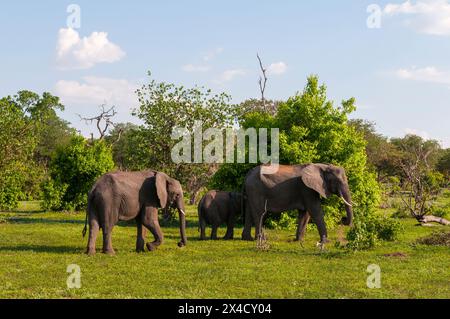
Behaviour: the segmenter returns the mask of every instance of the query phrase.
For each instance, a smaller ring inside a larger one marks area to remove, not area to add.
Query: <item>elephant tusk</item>
[[[341,198],[344,202],[344,203],[350,207],[353,207],[353,205],[347,202],[344,197],[341,197]]]
[[[180,211],[185,217],[186,215],[184,211],[180,209]]]

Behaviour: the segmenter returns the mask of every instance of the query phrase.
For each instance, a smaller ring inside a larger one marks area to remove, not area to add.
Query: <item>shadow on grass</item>
[[[35,245],[17,245],[15,246],[0,246],[0,252],[6,251],[19,252],[25,252],[48,253],[52,253],[65,254],[69,253],[74,254],[79,254],[84,251],[79,248],[67,246],[53,246],[43,245],[39,246]]]
[[[7,219],[8,223],[29,224],[83,224],[83,226],[85,222],[80,220],[64,220],[54,219],[34,218],[13,217]]]

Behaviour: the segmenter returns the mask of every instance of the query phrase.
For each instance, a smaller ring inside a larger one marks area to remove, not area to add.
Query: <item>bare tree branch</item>
[[[116,127],[116,124],[112,121],[113,117],[117,115],[114,105],[108,109],[106,107],[106,103],[99,106],[101,113],[97,116],[89,118],[83,117],[78,114],[81,120],[85,121],[87,125],[88,124],[96,123],[96,126],[100,136],[99,140],[103,140],[110,127]],[[124,130],[119,129],[118,139],[112,143],[114,144],[119,141]]]
[[[259,80],[259,84],[261,95],[261,99],[264,110],[267,111],[266,108],[265,102],[266,102],[265,96],[265,92],[268,79],[266,74],[267,70],[263,65],[262,61],[259,55],[260,54],[257,54],[257,58],[259,62],[260,68],[262,72],[262,76],[260,76]]]

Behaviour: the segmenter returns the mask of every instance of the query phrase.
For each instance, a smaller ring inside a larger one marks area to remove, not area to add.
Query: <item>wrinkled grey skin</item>
[[[114,252],[111,241],[112,228],[120,221],[136,220],[137,226],[136,252],[144,252],[146,229],[150,230],[155,239],[152,243],[147,243],[148,250],[152,251],[163,243],[163,235],[158,220],[158,208],[174,207],[179,210],[181,240],[178,245],[182,248],[187,242],[185,231],[186,223],[182,188],[179,182],[163,173],[150,170],[139,172],[119,172],[106,174],[100,177],[89,193],[88,202],[87,221],[89,225],[89,239],[86,253],[93,256],[96,251],[95,243],[100,227],[103,234],[103,253],[114,255]]]
[[[212,226],[211,237],[212,240],[217,240],[217,230],[221,224],[226,223],[227,225],[227,231],[224,239],[227,240],[233,239],[236,216],[241,213],[241,194],[239,193],[219,191],[209,191],[201,200],[198,205],[199,226],[201,235],[199,236],[202,240],[206,239],[205,229],[207,224]]]
[[[301,241],[310,216],[317,225],[320,236],[320,243],[322,247],[327,241],[327,232],[323,212],[320,201],[321,197],[328,198],[332,193],[344,199],[347,216],[342,219],[343,225],[351,225],[353,217],[351,202],[351,196],[346,175],[344,169],[332,165],[320,164],[307,164],[305,165],[280,165],[278,171],[274,174],[264,174],[261,166],[254,168],[247,174],[243,189],[243,194],[245,198],[244,208],[245,218],[245,224],[242,236],[243,240],[253,240],[251,233],[252,220],[256,229],[256,239],[261,233],[261,220],[265,215],[265,207],[267,206],[267,213],[279,213],[290,210],[299,210],[299,223],[296,237]]]

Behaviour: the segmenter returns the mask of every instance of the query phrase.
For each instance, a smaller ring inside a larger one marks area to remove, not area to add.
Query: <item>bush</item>
[[[3,209],[10,210],[18,207],[18,202],[23,195],[22,190],[22,186],[24,182],[24,174],[17,169],[9,169],[3,172],[0,172],[0,208]]]
[[[87,195],[90,189],[94,184],[97,178],[114,168],[111,148],[102,141],[97,141],[89,143],[81,136],[74,136],[68,145],[58,148],[50,163],[50,174],[51,178],[42,184],[42,190],[44,198],[43,208],[54,210],[81,210],[85,208],[87,204]]]
[[[292,211],[288,212],[284,212],[279,215],[273,216],[268,216],[267,221],[266,219],[265,224],[268,228],[272,229],[281,230],[281,229],[288,230],[296,230],[297,228],[297,219],[298,213],[295,211]]]
[[[392,241],[396,240],[403,229],[401,224],[397,220],[383,216],[376,215],[373,213],[367,214],[367,212],[363,218],[358,214],[354,221],[354,225],[350,230],[347,235],[348,244],[345,247],[351,250],[360,250],[373,248],[382,241]]]
[[[435,246],[446,246],[450,247],[450,232],[442,232],[436,231],[438,232],[435,232],[429,236],[422,238],[418,239],[417,242],[419,244]]]

